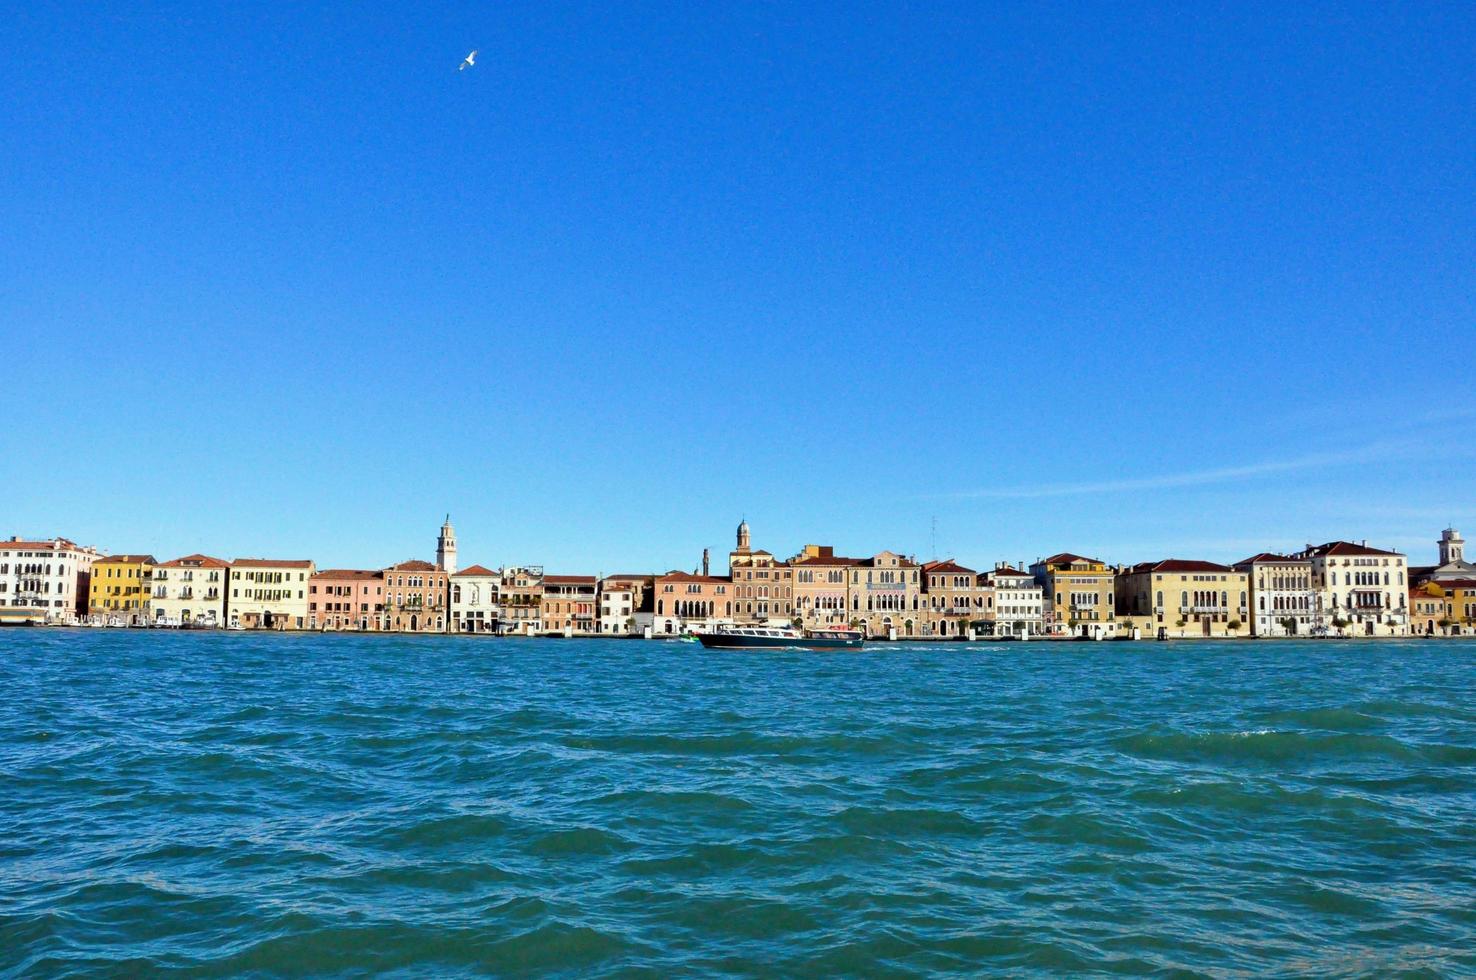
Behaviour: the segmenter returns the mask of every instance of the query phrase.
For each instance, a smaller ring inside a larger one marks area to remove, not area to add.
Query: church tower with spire
[[[457,571],[457,549],[454,530],[448,514],[441,528],[437,543],[436,554],[436,566],[438,570],[453,574]]]
[[[736,552],[746,554],[751,550],[750,543],[750,530],[745,518],[740,523],[737,529]]]
[[[1439,549],[1439,562],[1441,566],[1464,561],[1463,551],[1464,541],[1457,530],[1451,526],[1444,530],[1438,543]]]

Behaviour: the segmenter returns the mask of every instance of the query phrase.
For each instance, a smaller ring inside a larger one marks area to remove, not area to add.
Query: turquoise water
[[[697,646],[634,642],[10,630],[0,643],[0,973],[326,973],[646,975],[862,975],[1191,972],[1336,976],[1476,973],[1476,644],[1419,642],[906,646],[847,653],[707,653]]]

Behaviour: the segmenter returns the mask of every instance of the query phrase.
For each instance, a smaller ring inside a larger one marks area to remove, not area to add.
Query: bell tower
[[[1463,551],[1464,541],[1456,529],[1449,527],[1443,531],[1439,543],[1439,564],[1443,565],[1463,561]]]
[[[454,529],[447,514],[445,521],[442,526],[437,542],[436,555],[436,563],[437,569],[453,575],[457,570],[457,549]]]
[[[737,529],[737,546],[735,550],[740,553],[747,553],[751,550],[750,543],[750,530],[745,518],[743,519]]]

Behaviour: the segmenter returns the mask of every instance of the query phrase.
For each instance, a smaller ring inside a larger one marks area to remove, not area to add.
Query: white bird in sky
[[[474,66],[475,62],[475,58],[478,52],[475,48],[466,57],[458,66],[458,72]]]

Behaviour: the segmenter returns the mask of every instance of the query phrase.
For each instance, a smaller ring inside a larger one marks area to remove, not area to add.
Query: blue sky
[[[0,389],[3,533],[63,534],[113,550],[314,557],[320,564],[374,566],[429,553],[442,515],[453,513],[465,561],[602,572],[694,566],[702,546],[725,552],[744,514],[759,546],[787,556],[808,541],[985,563],[1071,549],[1122,562],[1170,556],[1224,559],[1336,537],[1367,538],[1427,558],[1447,521],[1476,534],[1472,342],[1476,313],[1476,8],[1468,4],[1128,5],[555,5],[169,5],[46,3],[11,11],[0,52],[0,345],[11,381]],[[482,50],[473,71],[454,70],[470,47]]]

